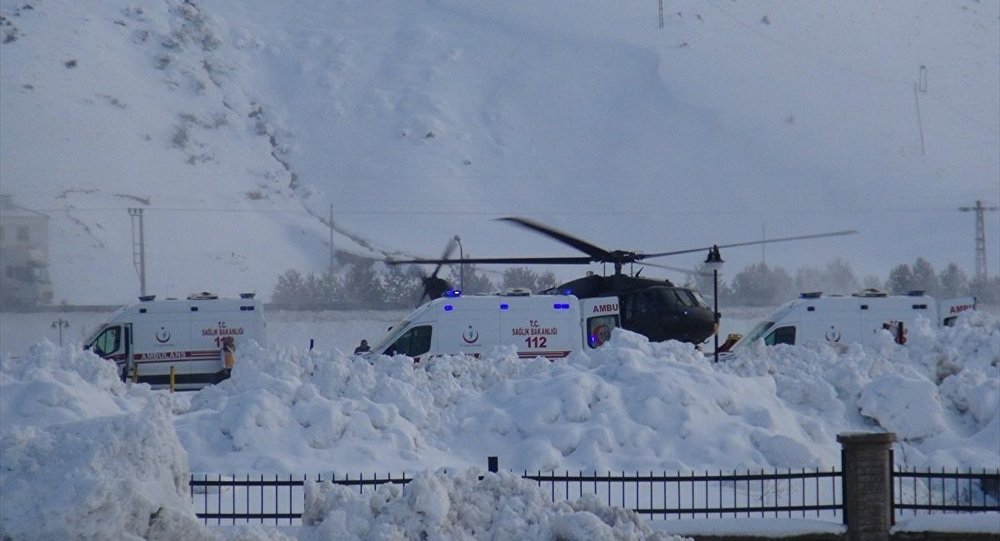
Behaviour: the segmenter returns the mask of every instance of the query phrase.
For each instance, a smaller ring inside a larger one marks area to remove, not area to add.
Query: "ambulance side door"
[[[95,354],[116,364],[120,376],[124,381],[131,366],[131,323],[111,325],[102,330],[87,347]]]

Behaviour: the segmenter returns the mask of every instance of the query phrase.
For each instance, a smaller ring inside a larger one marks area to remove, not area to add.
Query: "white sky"
[[[862,232],[852,237],[729,250],[723,254],[731,274],[761,259],[792,271],[843,257],[862,276],[926,257],[940,270],[951,261],[974,273],[974,218],[958,206],[1000,203],[1000,7],[996,2],[725,2],[669,1],[661,29],[656,5],[648,2],[503,2],[365,3],[314,1],[260,6],[229,0],[200,1],[196,10],[174,0],[140,8],[128,2],[44,2],[26,11],[20,2],[1,0],[9,41],[0,47],[0,180],[4,192],[52,217],[51,259],[57,301],[117,304],[138,294],[127,207],[145,207],[148,292],[177,295],[206,290],[271,292],[277,276],[289,268],[320,272],[329,264],[329,230],[318,221],[334,209],[336,247],[364,254],[368,247],[426,257],[439,255],[447,239],[460,234],[465,254],[476,256],[579,255],[549,239],[490,220],[507,215],[529,216],[608,248],[654,252],[852,228]],[[987,218],[989,268],[1000,272],[998,212]],[[703,253],[660,260],[663,264],[693,268]],[[556,268],[560,278],[579,276],[586,268]],[[926,67],[926,93],[913,91]]]

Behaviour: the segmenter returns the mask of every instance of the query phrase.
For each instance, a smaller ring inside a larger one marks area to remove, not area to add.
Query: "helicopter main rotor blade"
[[[851,229],[846,231],[796,236],[745,242],[720,245],[715,245],[714,247],[721,248],[726,248],[746,246],[789,241],[848,235],[856,234],[859,232]],[[675,251],[646,254],[636,254],[636,259],[640,260],[648,258],[660,257],[690,253],[704,251],[713,248],[713,245],[704,247]]]
[[[530,264],[566,264],[571,265],[588,264],[598,260],[587,257],[516,257],[514,258],[476,258],[454,259],[423,259],[401,260],[384,260],[385,265],[416,264],[452,265],[459,264],[512,264],[516,265],[521,264],[525,265]]]
[[[532,230],[552,238],[589,255],[594,258],[587,262],[610,262],[615,259],[612,253],[604,249],[562,231],[526,218],[516,217],[504,217],[497,220],[510,222]]]
[[[712,273],[708,272],[700,272],[695,270],[679,267],[665,265],[644,261],[637,261],[635,265],[648,266],[669,270],[685,274],[689,276],[712,276]]]

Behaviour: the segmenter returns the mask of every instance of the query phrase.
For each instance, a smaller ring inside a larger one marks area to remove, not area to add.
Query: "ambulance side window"
[[[610,339],[612,329],[618,326],[618,315],[606,315],[588,318],[587,323],[587,329],[588,333],[587,340],[589,347],[593,348],[597,348]]]
[[[785,326],[774,329],[765,339],[765,345],[774,345],[781,344],[794,345],[795,343],[796,328],[793,326]]]
[[[424,354],[430,350],[432,333],[432,327],[428,325],[411,328],[407,331],[396,340],[386,351],[387,355],[399,354],[414,357]]]
[[[95,340],[93,344],[94,353],[100,356],[108,355],[117,351],[120,345],[121,327],[110,327],[101,332]]]

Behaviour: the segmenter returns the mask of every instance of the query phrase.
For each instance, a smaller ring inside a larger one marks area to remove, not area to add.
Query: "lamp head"
[[[720,270],[725,261],[721,258],[721,254],[717,245],[713,245],[709,250],[704,264],[711,270],[716,271]]]

